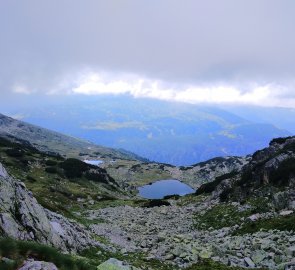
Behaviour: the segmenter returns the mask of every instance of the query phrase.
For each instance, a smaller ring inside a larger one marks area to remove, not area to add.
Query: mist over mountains
[[[227,108],[219,108],[210,106],[161,101],[152,99],[135,99],[128,96],[113,97],[101,96],[99,97],[75,97],[67,98],[67,102],[49,102],[45,105],[31,107],[21,106],[16,109],[5,108],[4,113],[21,118],[25,121],[60,132],[85,139],[101,145],[116,148],[122,148],[154,161],[179,165],[189,165],[218,156],[240,155],[246,155],[260,148],[265,147],[272,138],[291,135],[287,129],[288,123],[279,127],[272,124],[272,120],[279,124],[279,113],[275,119],[265,110],[255,110],[231,107]],[[269,113],[280,110],[269,109]],[[282,113],[287,113],[285,108]]]

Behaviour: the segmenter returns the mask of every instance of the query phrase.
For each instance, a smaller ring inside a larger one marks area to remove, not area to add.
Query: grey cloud
[[[294,33],[295,17],[295,2],[291,0],[209,0],[205,1],[191,0],[182,1],[170,0],[109,0],[105,1],[97,0],[54,0],[46,1],[30,0],[24,1],[10,0],[0,2],[0,30],[1,34],[0,51],[0,83],[1,91],[6,91],[15,83],[22,83],[40,91],[54,88],[64,75],[86,67],[113,72],[129,72],[174,83],[209,83],[219,81],[242,84],[250,81],[273,82],[284,83],[291,79],[295,70],[295,37]]]

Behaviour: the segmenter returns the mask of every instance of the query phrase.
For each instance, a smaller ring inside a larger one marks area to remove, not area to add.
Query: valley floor
[[[235,207],[240,214],[240,224],[216,229],[212,227],[201,230],[197,229],[198,215],[202,215],[210,209],[218,208],[220,204],[211,200],[185,204],[184,199],[179,202],[171,201],[173,205],[148,208],[125,206],[111,207],[98,210],[85,211],[84,216],[90,220],[100,220],[100,222],[90,226],[91,231],[95,234],[103,237],[127,256],[128,252],[141,252],[147,255],[147,259],[160,259],[176,266],[187,267],[204,259],[211,259],[226,265],[246,267],[258,267],[272,269],[295,258],[295,232],[276,230],[259,230],[250,234],[235,234],[234,232],[243,226],[242,221],[248,214],[249,205],[243,206],[236,204],[227,207]],[[272,218],[281,216],[277,213],[268,213]],[[232,217],[228,216],[229,222]]]

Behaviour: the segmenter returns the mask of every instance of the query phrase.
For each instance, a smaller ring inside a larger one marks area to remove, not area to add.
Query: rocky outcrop
[[[254,153],[247,164],[242,169],[239,174],[226,178],[215,187],[212,194],[214,198],[220,197],[223,200],[234,200],[241,201],[246,200],[251,196],[259,197],[264,196],[271,197],[275,208],[279,210],[286,208],[294,209],[295,205],[295,137],[284,138],[274,139],[268,147]]]
[[[216,177],[233,172],[234,171],[238,172],[251,160],[251,156],[239,157],[232,157],[220,157],[216,158],[190,166],[186,167],[180,167],[176,169],[180,170],[177,173],[175,168],[170,169],[178,178],[178,179],[182,180],[187,183],[192,187],[197,188],[201,185],[205,183],[213,181]]]
[[[75,252],[90,246],[96,245],[97,243],[91,239],[90,234],[80,225],[46,209],[45,209],[39,204],[30,191],[28,191],[23,183],[9,176],[1,163],[0,164],[0,232],[2,236],[6,236],[21,240],[32,240],[53,246],[65,252]]]

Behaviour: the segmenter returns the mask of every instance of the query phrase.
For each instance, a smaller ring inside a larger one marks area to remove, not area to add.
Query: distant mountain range
[[[258,149],[265,147],[272,138],[292,135],[288,130],[278,128],[269,121],[262,121],[258,124],[253,116],[248,120],[224,109],[206,106],[201,106],[148,99],[137,99],[126,97],[85,97],[81,98],[73,97],[65,102],[53,103],[43,106],[32,106],[35,108],[21,107],[15,110],[5,108],[10,115],[23,115],[25,121],[73,136],[82,138],[104,146],[130,151],[149,160],[177,165],[189,165],[218,156],[237,156],[246,155]]]

